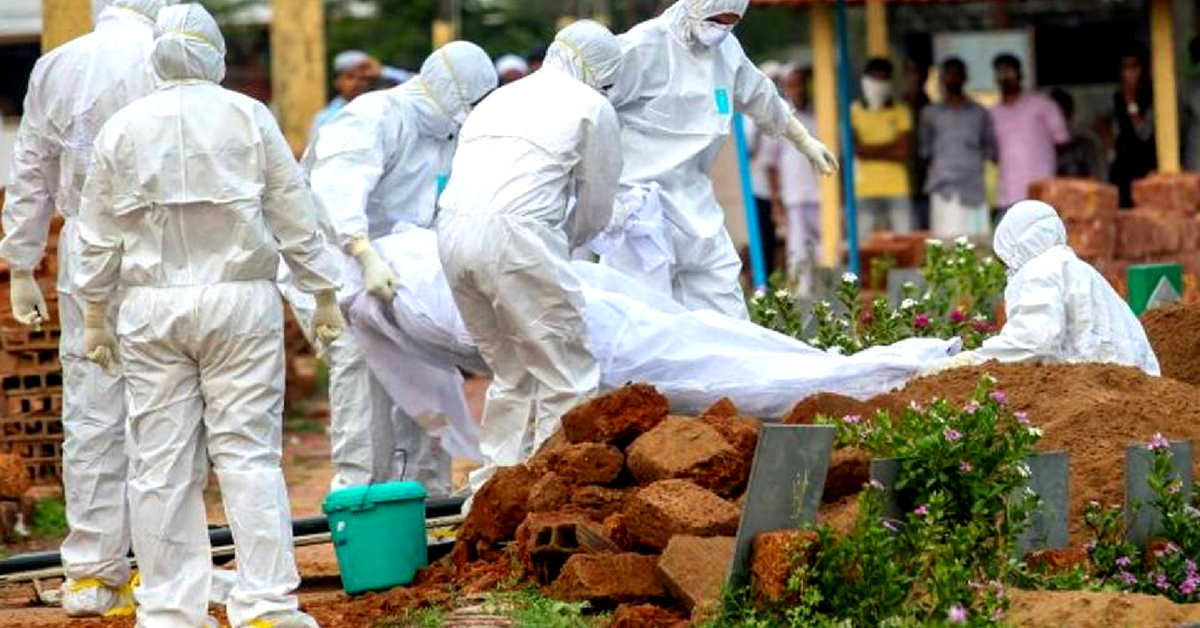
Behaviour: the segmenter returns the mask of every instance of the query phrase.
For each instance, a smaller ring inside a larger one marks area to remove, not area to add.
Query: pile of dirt
[[[1035,628],[1134,628],[1174,628],[1200,623],[1200,604],[1177,604],[1164,597],[1114,592],[1050,591],[1028,591],[1014,590],[1009,592],[1012,605],[1006,618],[1007,625]]]
[[[963,404],[971,395],[984,373],[994,375],[1012,410],[1027,412],[1030,421],[1044,430],[1039,449],[1067,451],[1070,456],[1070,517],[1073,542],[1084,542],[1082,515],[1088,501],[1096,500],[1106,505],[1121,505],[1124,494],[1123,465],[1125,445],[1146,442],[1157,432],[1171,439],[1200,442],[1200,389],[1181,381],[1149,376],[1135,368],[1095,364],[1063,365],[1006,364],[990,363],[982,366],[958,369],[911,381],[906,387],[885,396],[887,404],[918,402],[924,403],[939,397]],[[867,405],[880,405],[879,399],[867,401]]]
[[[1152,309],[1143,314],[1141,320],[1161,367],[1163,376],[1186,382],[1195,385],[1200,385],[1200,305],[1190,304],[1174,304],[1168,306]]]

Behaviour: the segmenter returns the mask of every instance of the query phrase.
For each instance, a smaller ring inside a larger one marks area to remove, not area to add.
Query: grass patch
[[[68,527],[64,500],[52,498],[39,501],[35,504],[31,532],[32,536],[54,538],[65,537],[68,532]]]
[[[283,425],[283,432],[286,434],[323,434],[326,429],[323,422],[309,418],[305,415],[299,415],[285,418]]]
[[[400,616],[381,619],[372,624],[372,628],[440,628],[446,621],[446,611],[438,606],[429,608],[417,609],[409,611]]]
[[[608,625],[609,614],[590,614],[591,606],[586,603],[572,603],[546,598],[534,585],[510,592],[489,594],[485,608],[490,612],[508,617],[514,620],[518,626],[536,626],[540,628],[599,628]]]

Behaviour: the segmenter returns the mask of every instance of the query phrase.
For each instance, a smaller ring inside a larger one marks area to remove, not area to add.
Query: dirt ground
[[[316,617],[323,628],[356,628],[369,625],[374,618],[402,612],[407,605],[402,595],[366,596],[352,603],[342,591],[333,545],[325,544],[298,548],[296,553],[297,565],[303,581],[299,594],[302,606]],[[305,405],[307,416],[287,422],[289,426],[301,426],[300,432],[285,432],[283,461],[294,518],[318,516],[332,476],[329,438],[325,428],[328,424],[328,404],[324,399],[315,398]],[[68,620],[59,608],[41,605],[32,584],[0,585],[0,626],[7,628],[124,628],[133,626],[133,620]],[[204,494],[210,524],[223,525],[226,521],[214,479]],[[465,385],[468,401],[477,420],[482,415],[482,402],[488,381],[483,379],[470,379]],[[58,545],[52,540],[40,539],[3,547],[12,553],[53,549]],[[463,461],[455,461],[454,472],[456,485],[463,483],[471,467]],[[49,580],[42,583],[43,589],[56,589],[61,581]]]

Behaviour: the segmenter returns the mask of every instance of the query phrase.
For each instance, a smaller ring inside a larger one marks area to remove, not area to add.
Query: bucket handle
[[[366,505],[371,488],[378,483],[373,478],[364,491],[361,499],[356,511],[361,511],[366,509]],[[393,453],[400,453],[402,456],[402,465],[401,472],[399,477],[403,479],[407,474],[408,453],[406,449],[402,448],[396,448]]]

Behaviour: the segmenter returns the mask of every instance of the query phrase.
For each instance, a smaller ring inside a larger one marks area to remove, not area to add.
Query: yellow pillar
[[[42,29],[41,38],[41,53],[45,54],[54,48],[92,30],[91,0],[41,0]]]
[[[299,155],[305,148],[313,118],[326,104],[327,79],[325,62],[324,9],[322,0],[272,0],[271,63],[272,90],[282,130],[294,154]]]
[[[890,56],[887,22],[887,14],[885,0],[865,0],[868,55],[872,57],[882,57],[886,58]]]
[[[1151,11],[1153,91],[1158,170],[1165,173],[1178,173],[1180,169],[1179,127],[1173,19],[1170,0],[1151,0]]]
[[[434,20],[432,27],[432,46],[435,50],[457,39],[454,27],[451,21],[447,20]]]
[[[559,16],[556,21],[556,30],[562,30],[579,19],[573,15],[565,14]]]
[[[838,145],[838,115],[836,66],[834,55],[835,48],[832,18],[829,6],[824,2],[814,2],[811,6],[811,42],[813,53],[814,105],[817,124],[816,134],[821,141],[835,150]],[[840,247],[842,239],[842,226],[840,180],[837,176],[820,177],[821,264],[825,266],[836,266],[840,260]]]

